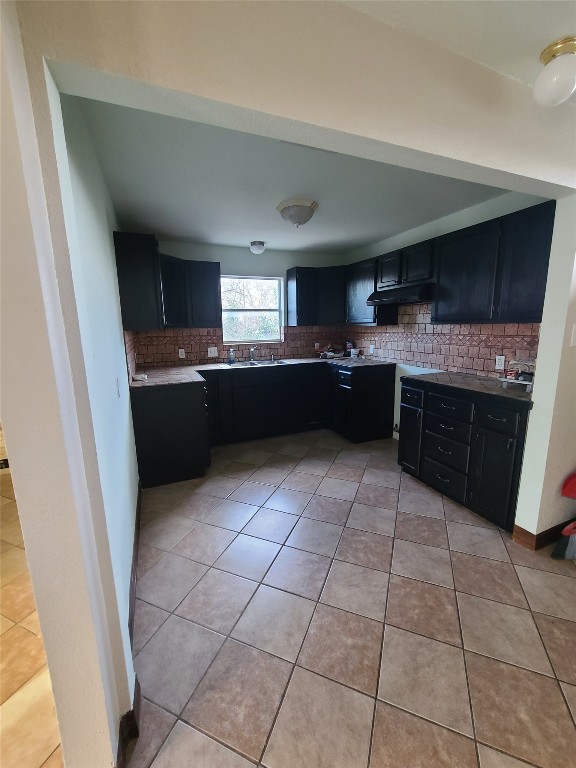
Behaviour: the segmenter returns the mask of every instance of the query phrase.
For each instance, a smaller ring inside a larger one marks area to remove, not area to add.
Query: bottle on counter
[[[230,347],[228,354],[228,364],[230,364],[231,365],[235,363],[235,349],[231,348]]]

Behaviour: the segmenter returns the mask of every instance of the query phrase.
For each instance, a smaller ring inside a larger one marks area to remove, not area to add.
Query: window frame
[[[247,280],[251,279],[256,280],[268,280],[277,282],[278,286],[278,309],[262,308],[238,309],[222,309],[223,345],[230,346],[240,344],[274,344],[283,343],[284,325],[284,299],[285,281],[283,277],[273,276],[251,275],[241,275],[221,274],[220,279],[220,286],[222,290],[222,280],[227,278],[232,279]],[[224,336],[224,317],[226,312],[240,312],[244,313],[259,312],[277,312],[279,324],[279,337],[274,339],[243,339],[227,340]]]

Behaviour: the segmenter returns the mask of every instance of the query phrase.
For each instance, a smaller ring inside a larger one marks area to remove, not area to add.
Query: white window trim
[[[236,346],[242,344],[254,344],[263,345],[267,344],[276,345],[284,342],[285,308],[285,281],[284,277],[256,275],[243,275],[221,274],[220,278],[243,279],[272,280],[279,282],[279,305],[278,310],[263,309],[259,310],[226,310],[222,307],[222,318],[226,311],[278,311],[279,319],[280,336],[278,339],[260,340],[223,340],[223,346]]]

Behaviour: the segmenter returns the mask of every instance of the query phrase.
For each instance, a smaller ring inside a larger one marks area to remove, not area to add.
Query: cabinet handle
[[[450,431],[453,431],[454,429],[453,427],[445,425],[441,423],[438,425],[443,429]]]
[[[452,410],[452,411],[456,409],[454,406],[449,406],[444,403],[440,403],[441,407],[445,409]]]
[[[514,439],[510,438],[507,443],[507,449],[506,447],[507,452],[510,452],[510,450],[512,447],[514,443]]]
[[[505,422],[508,420],[505,418],[501,418],[495,417],[490,414],[488,414],[488,418],[494,421],[501,422]]]
[[[443,454],[451,456],[452,454],[452,452],[444,449],[439,446],[437,446],[437,450]]]
[[[449,483],[451,481],[447,478],[445,478],[436,473],[436,477],[441,481],[445,483]]]

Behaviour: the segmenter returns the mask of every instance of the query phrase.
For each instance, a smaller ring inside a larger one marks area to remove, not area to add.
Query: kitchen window
[[[225,343],[277,342],[282,340],[282,322],[283,310],[282,306],[283,286],[283,278],[246,277],[238,276],[221,276],[221,283],[223,339]]]

